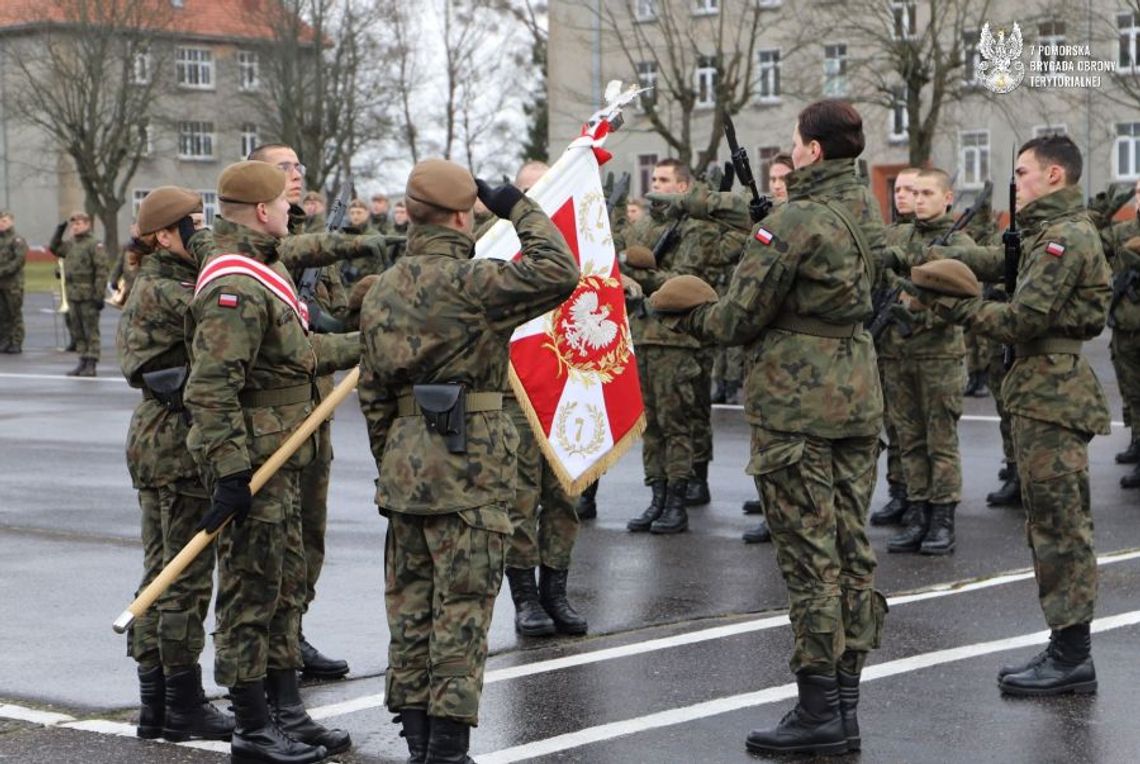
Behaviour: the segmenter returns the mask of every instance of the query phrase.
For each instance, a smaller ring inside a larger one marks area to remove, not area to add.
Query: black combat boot
[[[721,382],[716,382],[711,393],[710,401],[714,404],[722,404],[726,403],[726,386]]]
[[[711,498],[708,483],[708,462],[695,462],[693,465],[694,477],[688,481],[685,497],[685,505],[691,507],[709,505]]]
[[[561,570],[542,565],[540,569],[539,582],[539,594],[541,606],[553,621],[554,626],[559,633],[575,635],[586,634],[588,626],[587,620],[573,609],[567,598],[567,586],[568,570]]]
[[[761,543],[767,543],[771,541],[771,533],[767,521],[762,516],[757,526],[746,531],[742,535],[743,541],[748,544]]]
[[[306,678],[329,680],[343,678],[349,671],[349,666],[346,660],[330,658],[322,653],[307,641],[302,631],[298,636],[302,662],[302,671]]]
[[[137,737],[144,739],[157,739],[162,735],[164,723],[165,706],[164,697],[164,674],[161,666],[149,669],[139,666],[137,671],[139,682],[141,704],[138,723],[136,731]]]
[[[89,376],[86,372],[88,365],[88,359],[84,358],[80,358],[76,366],[70,371],[65,374],[71,377]]]
[[[165,717],[162,736],[170,742],[179,742],[191,739],[230,740],[235,724],[233,717],[223,712],[207,701],[202,686],[200,665],[175,672],[165,678]]]
[[[1127,449],[1115,455],[1115,462],[1119,464],[1133,464],[1140,463],[1140,438],[1137,437],[1136,430],[1133,428],[1131,439]]]
[[[1007,674],[999,678],[999,687],[1003,693],[1019,696],[1041,696],[1071,693],[1088,694],[1097,692],[1097,682],[1095,669],[1091,656],[1091,640],[1089,624],[1077,624],[1056,631],[1044,659],[1022,672]]]
[[[754,514],[763,514],[763,504],[761,499],[754,499],[743,502],[742,507],[742,512],[747,515]]]
[[[837,674],[838,681],[840,709],[848,752],[856,752],[861,750],[861,738],[857,714],[857,708],[859,701],[860,673],[851,674],[840,669]]]
[[[1129,473],[1121,477],[1120,482],[1121,487],[1127,489],[1140,487],[1140,464],[1137,464],[1135,468]]]
[[[326,758],[328,751],[322,746],[313,746],[296,740],[280,729],[270,717],[263,680],[230,687],[236,724],[231,741],[231,764],[252,764],[257,763],[280,764],[315,764]]]
[[[979,375],[977,372],[969,372],[966,386],[963,392],[963,397],[974,397],[975,394],[978,388],[979,383],[978,379]]]
[[[930,504],[931,510],[929,526],[926,534],[921,543],[920,552],[925,555],[944,555],[953,553],[955,546],[955,535],[954,531],[956,503]]]
[[[888,551],[892,553],[918,552],[929,527],[931,510],[928,502],[922,501],[908,502],[908,507],[903,521],[904,529],[888,540]]]
[[[979,371],[976,375],[976,386],[972,397],[984,398],[989,397],[990,393],[988,386],[988,375],[986,371]]]
[[[668,481],[664,507],[660,517],[651,523],[650,532],[654,534],[672,534],[684,532],[688,529],[688,522],[686,506],[687,486],[689,481],[683,480]]]
[[[555,634],[556,629],[554,620],[548,615],[540,601],[538,589],[535,580],[535,568],[518,568],[508,567],[506,571],[512,600],[516,608],[515,629],[517,633],[527,636],[542,636]]]
[[[870,515],[870,524],[876,526],[900,525],[907,508],[907,489],[904,483],[889,483],[889,501]]]
[[[1021,486],[1016,463],[1009,463],[1007,467],[1009,476],[998,490],[987,494],[986,499],[987,505],[993,507],[1015,507],[1021,505]]]
[[[999,681],[1006,676],[1012,674],[1018,674],[1033,669],[1047,659],[1051,653],[1058,634],[1057,630],[1052,630],[1047,646],[1043,650],[1027,660],[1018,663],[1002,665],[999,669],[998,674]]]
[[[725,381],[725,403],[732,405],[739,405],[740,401],[739,395],[741,386],[740,381]]]
[[[400,735],[406,739],[409,751],[408,764],[426,764],[430,729],[429,718],[425,709],[415,708],[405,708],[400,710],[393,721],[402,724]]]
[[[464,723],[443,717],[430,717],[430,735],[426,761],[432,764],[474,764],[474,760],[467,755],[469,747],[470,727]]]
[[[285,669],[271,669],[267,670],[266,687],[270,712],[277,726],[290,737],[306,744],[325,748],[330,755],[340,753],[349,749],[352,743],[348,731],[335,728],[326,728],[311,718],[305,708],[299,690],[297,671],[291,668]]]
[[[997,476],[1000,481],[1004,481],[1008,480],[1013,473],[1008,463],[1005,463],[999,470]]]
[[[666,493],[666,481],[658,480],[650,483],[652,497],[650,505],[637,517],[630,520],[627,524],[627,530],[634,532],[641,532],[648,531],[652,525],[661,515],[664,509]]]
[[[782,718],[774,729],[754,730],[746,737],[746,748],[754,753],[790,753],[841,754],[849,750],[840,709],[840,692],[837,677],[811,674],[801,672],[796,675],[799,694],[799,700],[796,706]]]
[[[597,517],[596,495],[598,490],[599,481],[595,481],[586,488],[580,496],[576,504],[575,509],[576,514],[579,519],[593,519]]]

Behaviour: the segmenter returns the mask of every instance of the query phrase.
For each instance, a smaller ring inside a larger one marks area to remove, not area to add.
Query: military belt
[[[242,391],[239,395],[239,399],[243,408],[256,408],[287,405],[312,401],[314,397],[313,387],[311,383],[305,383],[286,387],[261,390],[250,390]]]
[[[1083,341],[1069,338],[1042,338],[1015,345],[1015,357],[1022,358],[1035,355],[1060,354],[1080,355]]]
[[[503,407],[503,392],[468,392],[465,396],[465,406],[466,413],[493,411],[500,411]],[[397,415],[401,417],[420,415],[423,411],[410,392],[399,396]]]
[[[785,314],[777,318],[771,325],[775,328],[795,333],[830,338],[850,338],[855,336],[862,324],[836,324],[809,317],[792,314]]]

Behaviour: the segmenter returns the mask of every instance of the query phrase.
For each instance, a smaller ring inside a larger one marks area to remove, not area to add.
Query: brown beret
[[[194,212],[202,211],[202,200],[199,194],[186,189],[174,186],[162,186],[151,191],[142,201],[138,212],[137,223],[139,234],[144,235],[174,226],[183,218]]]
[[[476,184],[470,172],[458,164],[442,159],[428,159],[418,163],[414,166],[408,179],[405,193],[408,198],[447,210],[456,211],[468,211],[473,208],[477,194]]]
[[[649,303],[653,309],[662,313],[671,313],[684,312],[704,303],[714,302],[718,301],[718,295],[714,288],[698,277],[686,274],[670,278],[649,298]]]
[[[656,269],[656,262],[651,250],[644,246],[638,245],[628,246],[625,252],[624,262],[635,267],[647,269]]]
[[[224,202],[253,204],[270,202],[278,198],[286,188],[286,174],[276,166],[261,161],[249,160],[228,165],[219,178],[217,192],[219,200]]]
[[[959,297],[979,297],[982,292],[981,285],[973,271],[965,264],[960,261],[951,259],[940,259],[911,268],[911,279],[915,286],[943,294]]]

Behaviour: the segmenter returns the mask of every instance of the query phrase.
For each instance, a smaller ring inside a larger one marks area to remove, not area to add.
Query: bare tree
[[[117,214],[126,201],[128,188],[148,147],[148,129],[154,116],[153,101],[166,67],[162,65],[166,52],[159,38],[171,23],[170,9],[146,0],[44,0],[51,8],[42,34],[16,44],[17,53],[9,58],[18,73],[12,104],[21,119],[45,132],[74,163],[79,182],[86,196],[86,209],[103,223],[107,249],[117,252],[119,244]]]
[[[418,162],[420,157],[420,130],[413,116],[412,104],[420,90],[422,78],[422,63],[417,53],[420,42],[417,14],[413,12],[411,4],[400,0],[386,0],[384,7],[384,15],[388,20],[389,36],[385,58],[393,65],[395,97],[398,108],[398,125],[403,144],[410,154],[412,163]]]
[[[545,3],[528,0],[499,0],[501,8],[526,30],[530,39],[530,62],[536,75],[531,91],[532,95],[529,103],[524,104],[523,109],[528,119],[527,141],[522,148],[522,160],[549,161],[548,135],[549,115],[549,105],[547,93],[548,49],[548,34]]]

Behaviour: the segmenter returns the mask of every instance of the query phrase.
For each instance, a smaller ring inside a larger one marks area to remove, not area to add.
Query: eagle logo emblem
[[[1004,30],[999,30],[995,39],[988,22],[983,25],[979,38],[978,51],[982,58],[977,67],[977,75],[979,80],[987,89],[1000,94],[1008,93],[1018,87],[1024,77],[1025,67],[1020,59],[1023,48],[1023,40],[1019,25],[1014,23],[1010,36],[1006,38]]]
[[[543,347],[554,352],[558,361],[559,373],[567,373],[588,384],[595,380],[606,384],[622,374],[632,358],[632,343],[627,321],[618,306],[624,299],[619,280],[611,275],[595,272],[586,272],[580,281],[578,288],[571,297],[549,315],[546,328],[547,341]]]

